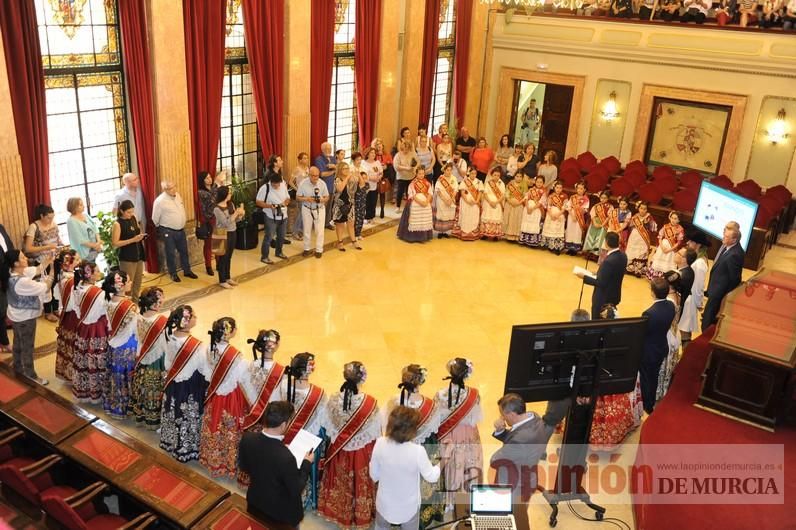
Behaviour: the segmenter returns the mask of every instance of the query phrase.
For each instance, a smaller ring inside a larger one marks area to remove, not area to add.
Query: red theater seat
[[[639,188],[647,182],[647,178],[646,174],[639,171],[635,171],[631,170],[630,172],[625,172],[624,177],[633,184],[634,188]]]
[[[686,189],[674,192],[673,199],[672,208],[679,211],[686,212],[693,212],[697,203],[698,195],[698,191]]]
[[[673,194],[678,189],[679,185],[677,179],[674,175],[669,175],[665,176],[661,176],[652,181],[663,194],[668,196]]]
[[[698,191],[704,178],[702,174],[694,170],[690,170],[681,174],[679,178],[680,185],[685,188],[693,190]]]
[[[590,172],[596,167],[597,163],[597,158],[589,151],[585,151],[587,152],[582,153],[577,156],[577,162],[580,170],[585,173]]]
[[[63,460],[57,455],[50,455],[35,462],[24,465],[16,459],[0,465],[0,479],[4,488],[8,488],[28,502],[32,507],[39,508],[41,496],[46,494],[66,497],[76,492],[75,488],[55,484],[49,471],[53,466]]]
[[[621,164],[619,160],[615,156],[611,155],[611,156],[605,158],[600,161],[600,165],[606,168],[609,172],[609,177],[618,174],[621,169]]]
[[[575,184],[581,180],[581,175],[579,169],[568,168],[559,172],[559,178],[563,183],[565,187],[570,188],[575,186]]]
[[[783,207],[780,203],[776,198],[764,195],[757,200],[760,209],[764,208],[774,217],[778,216],[782,213]]]
[[[728,190],[732,190],[733,186],[733,182],[725,175],[720,175],[713,177],[709,182],[714,185],[722,188]]]
[[[143,529],[153,523],[157,518],[146,511],[131,521],[118,515],[99,513],[93,503],[95,497],[107,489],[108,484],[96,483],[66,498],[54,495],[42,495],[42,503],[44,510],[48,516],[69,530],[114,530]]]
[[[638,192],[640,200],[647,202],[651,205],[659,204],[662,199],[664,194],[660,189],[655,183],[646,183],[639,188]]]
[[[621,177],[611,182],[611,191],[612,195],[619,197],[628,197],[634,193],[637,189],[632,182],[625,177]]]
[[[586,187],[587,191],[591,193],[597,193],[607,188],[609,180],[608,176],[602,174],[599,172],[595,171],[586,175],[585,179]]]
[[[762,188],[753,180],[746,180],[736,185],[734,189],[736,193],[751,200],[757,200],[762,194]]]
[[[792,197],[792,193],[783,185],[777,185],[766,190],[765,195],[766,197],[770,196],[776,199],[780,202],[781,206],[784,207],[789,203]]]
[[[648,173],[648,169],[645,163],[639,160],[635,160],[630,162],[626,165],[624,170],[625,174],[629,171],[640,171],[645,176],[645,180]]]
[[[0,464],[14,458],[14,453],[12,445],[12,442],[24,436],[24,433],[20,428],[13,427],[0,432]]]
[[[759,228],[766,229],[768,228],[775,216],[766,208],[758,208],[757,214],[755,219],[754,226]]]
[[[579,172],[580,170],[577,160],[573,156],[564,160],[561,164],[559,170],[562,173],[567,170],[571,169]]]
[[[652,175],[653,181],[663,177],[672,177],[676,176],[675,170],[669,166],[662,165],[664,166],[657,166],[653,171]]]

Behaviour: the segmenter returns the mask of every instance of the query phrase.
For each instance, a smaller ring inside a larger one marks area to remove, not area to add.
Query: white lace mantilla
[[[125,316],[116,335],[110,338],[108,342],[109,346],[113,348],[117,348],[125,344],[129,339],[137,330],[137,323],[140,316],[135,307],[133,310],[128,312]],[[111,300],[107,306],[107,314],[110,327],[111,314],[121,302],[123,300],[115,301]]]
[[[94,324],[103,316],[107,316],[107,303],[104,297],[104,293],[101,293],[90,309],[87,315],[83,318],[83,324]],[[80,310],[80,304],[86,291],[89,286],[85,286],[73,290],[72,296],[75,300],[75,311],[79,319],[82,316]]]
[[[260,360],[253,360],[247,364],[247,370],[241,381],[241,385],[249,403],[255,403],[259,397],[261,391],[272,366],[275,362],[271,360],[265,360],[263,367],[260,366]],[[268,402],[278,400],[277,396],[278,392],[274,391],[269,398]]]
[[[164,356],[167,348],[167,342],[165,338],[165,328],[153,343],[148,352],[145,352],[144,356],[141,361],[141,364],[146,365],[152,364]],[[137,321],[138,329],[138,344],[139,356],[141,353],[142,344],[148,332],[159,315],[155,315],[151,317],[144,317],[142,314]]]
[[[331,397],[327,405],[326,412],[325,427],[328,435],[334,443],[339,433],[349,418],[363,401],[365,394],[362,393],[352,396],[351,403],[348,411],[343,411],[343,393],[341,392]],[[382,429],[381,416],[377,407],[364,426],[357,434],[350,439],[343,449],[345,451],[354,451],[360,449],[369,443],[381,436]]]
[[[316,435],[324,425],[329,424],[326,417],[329,399],[325,392],[320,403],[312,416],[303,428]],[[272,395],[271,401],[288,401],[287,390],[287,381],[283,378],[279,386]],[[294,406],[297,412],[307,398],[310,388],[305,389],[299,388],[296,389]]]
[[[249,379],[249,361],[245,358],[241,352],[237,357],[230,368],[216,391],[216,395],[224,396],[228,395],[234,391],[239,385],[243,387],[242,382]],[[226,343],[220,343],[217,351],[223,352],[226,347]],[[210,374],[212,379],[212,373],[215,368],[213,364]],[[211,358],[213,354],[208,350],[208,352]],[[253,403],[253,400],[249,400],[249,404]]]
[[[441,421],[440,407],[433,398],[434,405],[431,416],[419,429],[413,441],[421,445],[430,435],[438,432]],[[391,399],[388,403],[383,416],[382,422],[386,429],[390,412],[396,407],[400,405],[400,394]],[[421,394],[413,393],[405,403],[404,405],[413,408],[418,409],[422,404],[423,400]]]
[[[175,378],[173,382],[182,382],[188,380],[197,370],[204,375],[205,379],[209,381],[208,368],[206,361],[207,347],[204,343],[201,343],[189,360]],[[168,371],[173,364],[180,347],[184,344],[189,336],[182,337],[172,336],[167,344],[165,368]]]
[[[448,409],[448,388],[444,388],[437,393],[436,400],[440,412],[441,422],[446,420],[453,410],[455,410],[458,404],[464,401],[470,391],[470,387],[466,387],[460,394],[458,401],[456,399],[458,389],[455,385],[452,389],[452,407]],[[470,426],[477,426],[482,420],[483,415],[480,405],[480,395],[476,404],[471,410],[463,419],[461,423]]]

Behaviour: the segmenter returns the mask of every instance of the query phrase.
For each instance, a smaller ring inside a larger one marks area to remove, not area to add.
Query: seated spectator
[[[785,6],[783,6],[784,13],[783,16],[783,29],[788,31],[796,28],[796,0],[789,0]]]
[[[635,10],[637,11],[639,20],[643,20],[647,21],[652,19],[653,11],[655,7],[655,0],[635,0],[634,3]]]
[[[758,13],[757,15],[758,3],[756,0],[740,0],[739,5],[739,25],[742,27],[753,25],[758,21]]]
[[[682,16],[681,21],[682,23],[695,22],[698,24],[703,24],[712,5],[712,0],[684,0],[683,5],[685,11]]]
[[[632,0],[612,0],[610,7],[610,16],[616,18],[629,18],[633,15]]]
[[[760,28],[770,28],[778,25],[781,21],[784,8],[783,3],[779,0],[764,0],[762,7],[759,24]]]
[[[662,20],[669,22],[674,21],[678,19],[681,5],[680,0],[661,0],[657,16]]]
[[[735,21],[738,14],[737,0],[720,0],[719,6],[715,11],[715,16],[718,26],[724,26]]]
[[[588,1],[582,6],[583,14],[587,16],[608,16],[610,10],[611,0],[591,0],[593,1]]]

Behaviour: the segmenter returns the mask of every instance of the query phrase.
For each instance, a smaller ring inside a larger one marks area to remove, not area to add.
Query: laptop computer
[[[473,530],[517,530],[512,510],[512,487],[508,485],[472,484],[470,488],[470,501],[471,525]]]

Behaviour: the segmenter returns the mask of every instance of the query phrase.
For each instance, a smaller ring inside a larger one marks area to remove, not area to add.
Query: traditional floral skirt
[[[187,462],[199,458],[200,437],[204,398],[208,384],[202,374],[196,371],[189,379],[181,382],[172,382],[164,391],[163,409],[161,419],[161,430],[160,447],[180,462]]]
[[[631,397],[636,391],[626,394],[619,394],[599,396],[594,413],[591,433],[589,439],[591,449],[609,451],[617,447],[637,425],[635,420]]]
[[[436,483],[430,483],[426,481],[421,477],[420,481],[421,501],[419,520],[419,528],[422,530],[429,526],[431,526],[443,521],[445,508],[445,500],[443,495],[442,488],[444,481],[439,481]],[[431,434],[422,444],[431,462],[435,461],[439,458],[440,448],[436,434]]]
[[[555,237],[543,236],[543,242],[544,246],[551,250],[563,250],[565,246],[565,241],[564,237]]]
[[[483,478],[483,454],[480,437],[476,426],[458,424],[440,443],[440,453],[442,469],[442,478],[444,479],[446,508],[450,508],[456,504],[466,505],[469,498],[468,488],[470,483],[476,483]]]
[[[234,479],[237,473],[238,447],[243,434],[242,423],[248,409],[248,404],[239,386],[226,396],[214,395],[206,405],[202,421],[199,463],[209,470],[213,477],[224,476]]]
[[[607,231],[605,227],[597,227],[593,225],[590,225],[587,231],[586,237],[583,245],[583,249],[593,254],[598,254],[603,245]]]
[[[104,386],[102,399],[104,412],[117,419],[126,419],[131,412],[130,404],[131,398],[131,386],[137,352],[137,337],[132,335],[124,344],[117,348],[109,346],[107,357],[107,375]]]
[[[97,404],[101,401],[107,370],[108,331],[106,318],[102,316],[97,322],[90,324],[83,324],[79,326],[72,355],[73,374],[72,379],[72,390],[75,397],[78,401],[90,401]]]
[[[359,237],[361,235],[366,213],[366,206],[367,188],[362,189],[358,188],[355,195],[355,236]]]
[[[508,205],[504,208],[503,219],[503,232],[505,240],[513,241],[517,241],[520,237],[523,212],[525,208],[523,205],[514,206]]]
[[[78,319],[74,311],[65,312],[57,329],[57,344],[55,370],[56,377],[70,384],[73,378],[73,368],[72,361],[77,331]]]
[[[164,357],[162,356],[157,360],[149,365],[141,364],[135,369],[132,382],[131,409],[136,422],[150,430],[157,430],[160,426],[163,400],[164,364]]]
[[[368,528],[375,518],[375,485],[369,475],[369,466],[375,440],[362,448],[354,451],[342,450],[324,467],[319,496],[318,512],[321,516],[343,528]]]
[[[405,207],[400,220],[397,233],[398,238],[404,241],[411,242],[423,242],[433,239],[433,217],[432,210],[430,206],[423,207],[414,203],[414,201],[409,201],[409,204]]]

